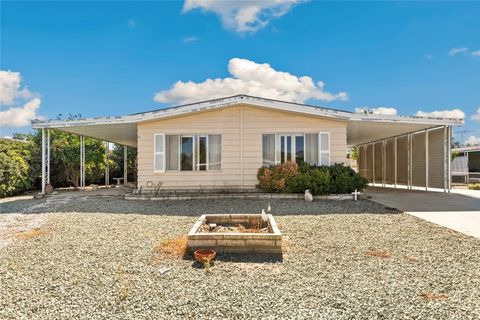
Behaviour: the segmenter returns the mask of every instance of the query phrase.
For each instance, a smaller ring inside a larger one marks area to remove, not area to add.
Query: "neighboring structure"
[[[124,116],[80,119],[68,121],[37,121],[32,123],[33,128],[42,129],[44,133],[44,181],[48,181],[48,129],[57,129],[137,148],[138,162],[137,187],[149,188],[160,185],[164,188],[254,188],[257,182],[256,174],[259,167],[287,161],[302,161],[323,165],[346,162],[346,146],[358,146],[358,170],[373,183],[385,186],[403,184],[409,187],[423,187],[450,188],[450,170],[448,158],[452,125],[462,125],[464,120],[440,118],[362,114],[242,95],[230,97]],[[84,159],[84,147],[81,151],[81,159]]]
[[[461,183],[480,182],[480,146],[473,146],[469,147],[456,148],[452,150],[452,155],[455,155],[455,157],[452,161],[452,181],[455,183]]]

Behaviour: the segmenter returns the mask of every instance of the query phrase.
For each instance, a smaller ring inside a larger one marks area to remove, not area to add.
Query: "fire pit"
[[[188,241],[187,246],[189,253],[199,249],[211,249],[221,253],[265,253],[282,254],[282,236],[278,227],[272,215],[268,214],[265,222],[261,214],[212,214],[210,215],[203,215],[199,218],[190,231],[187,236]]]

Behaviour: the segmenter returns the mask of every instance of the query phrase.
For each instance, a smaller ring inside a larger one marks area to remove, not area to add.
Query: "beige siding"
[[[413,139],[412,146],[412,183],[414,186],[425,187],[426,179],[425,180],[426,174],[426,149],[425,132],[419,132],[421,133],[416,133],[412,135]]]
[[[161,182],[163,187],[189,188],[194,187],[253,187],[257,183],[256,174],[258,169],[262,164],[262,133],[275,133],[330,132],[331,163],[340,163],[346,161],[346,122],[264,109],[246,105],[240,105],[223,109],[162,120],[138,124],[138,186],[145,186],[148,181],[155,183]],[[153,139],[154,133],[177,134],[212,134],[217,133],[222,135],[222,169],[218,171],[186,171],[178,172],[168,171],[164,173],[153,173]]]

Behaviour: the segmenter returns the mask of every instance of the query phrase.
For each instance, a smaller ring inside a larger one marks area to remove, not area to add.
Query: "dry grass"
[[[373,249],[369,249],[365,254],[368,256],[382,258],[388,258],[390,257],[390,253],[388,251],[384,251]]]
[[[418,260],[418,258],[414,256],[404,256],[404,259],[411,262],[417,262]]]
[[[448,296],[447,296],[443,294],[437,294],[430,292],[424,292],[419,295],[426,301],[444,301],[448,299]]]
[[[16,233],[15,236],[20,239],[25,240],[29,239],[36,238],[48,235],[48,231],[41,229],[37,229],[39,228],[31,230],[22,232],[20,232]]]
[[[158,258],[171,257],[182,257],[186,254],[187,246],[187,236],[182,236],[176,238],[165,240],[155,247],[155,251],[160,255]]]

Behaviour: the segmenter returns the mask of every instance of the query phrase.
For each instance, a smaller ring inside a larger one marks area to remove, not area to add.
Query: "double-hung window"
[[[177,171],[204,171],[221,170],[221,135],[215,134],[183,135],[177,134],[155,134],[155,153],[154,172]]]
[[[310,164],[321,165],[330,165],[330,136],[329,132],[321,132],[319,133],[288,133],[266,134],[262,134],[262,157],[264,166],[268,166],[289,161],[299,163],[306,162]]]

